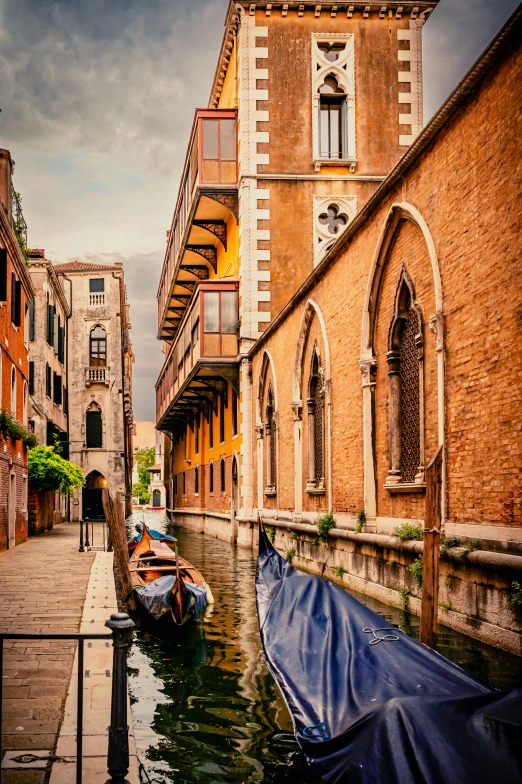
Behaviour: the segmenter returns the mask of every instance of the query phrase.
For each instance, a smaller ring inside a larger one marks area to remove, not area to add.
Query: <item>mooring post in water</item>
[[[440,547],[440,534],[442,511],[441,507],[442,463],[443,448],[441,445],[426,468],[426,493],[423,544],[422,595],[420,629],[420,641],[431,647],[435,643],[437,626],[439,573]]]
[[[113,644],[113,662],[111,712],[111,723],[108,729],[109,735],[107,766],[110,777],[105,784],[130,784],[126,778],[129,767],[129,751],[127,713],[127,653],[130,645],[135,624],[126,613],[114,613],[104,625],[112,630]]]

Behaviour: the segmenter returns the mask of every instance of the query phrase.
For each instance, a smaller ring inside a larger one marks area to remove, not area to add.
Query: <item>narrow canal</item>
[[[254,589],[255,559],[250,551],[236,548],[219,540],[170,525],[162,513],[141,510],[128,519],[129,534],[144,517],[148,526],[177,536],[181,553],[202,571],[212,588],[216,603],[198,624],[194,624],[178,639],[162,640],[143,627],[138,628],[129,659],[129,682],[138,754],[151,782],[185,784],[251,784],[258,782],[277,784],[298,784],[302,781],[300,756],[292,732],[292,724],[287,708],[264,663],[258,631]],[[522,660],[440,626],[438,651],[481,679],[498,688],[508,688],[522,685]],[[381,614],[387,623],[399,625],[409,634],[417,637],[417,619],[359,594],[357,598]]]

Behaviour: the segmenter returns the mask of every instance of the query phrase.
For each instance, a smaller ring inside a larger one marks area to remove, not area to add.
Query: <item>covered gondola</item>
[[[143,522],[129,559],[129,570],[134,592],[140,605],[150,618],[164,625],[178,627],[197,618],[202,613],[207,605],[214,602],[212,593],[204,578],[196,568],[178,554],[176,539],[157,533],[152,534]]]
[[[261,636],[267,663],[283,694],[293,718],[295,735],[310,769],[309,781],[323,784],[490,784],[496,780],[505,784],[520,784],[522,777],[522,689],[499,692],[482,683],[445,658],[393,627],[389,629],[383,619],[335,584],[292,567],[274,549],[262,530],[256,578],[257,603]]]

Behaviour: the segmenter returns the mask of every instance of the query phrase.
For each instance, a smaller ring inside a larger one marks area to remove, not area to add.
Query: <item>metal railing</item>
[[[111,630],[111,634],[63,633],[50,634],[26,633],[0,633],[0,677],[3,676],[4,641],[43,640],[76,640],[78,644],[78,664],[77,685],[78,689],[77,710],[77,725],[76,784],[82,784],[83,740],[83,692],[84,670],[84,644],[86,640],[113,640],[113,669],[111,703],[111,718],[108,734],[107,768],[110,778],[107,782],[121,782],[128,773],[129,763],[128,729],[127,716],[127,675],[126,664],[127,652],[130,645],[135,624],[126,613],[114,613],[105,624]],[[2,689],[0,684],[0,750],[2,734]],[[2,770],[0,766],[0,784],[2,777]]]
[[[79,552],[83,552],[88,551],[92,548],[101,546],[99,544],[95,544],[95,538],[94,534],[96,526],[102,525],[101,545],[103,552],[113,552],[113,548],[110,533],[105,520],[90,520],[88,517],[79,519],[80,528],[79,547]],[[91,528],[91,537],[89,541],[89,524]],[[84,524],[85,526],[85,539],[84,536]]]

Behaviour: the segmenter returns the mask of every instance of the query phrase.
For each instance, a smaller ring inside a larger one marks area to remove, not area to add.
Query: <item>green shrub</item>
[[[361,508],[357,514],[357,520],[356,525],[354,531],[357,534],[361,533],[362,530],[367,521],[365,510]]]
[[[404,612],[408,613],[410,610],[410,598],[413,594],[412,589],[408,587],[409,588],[403,588],[399,590],[399,594],[400,594]]]
[[[449,537],[444,535],[441,538],[440,549],[443,554],[447,549],[455,548],[460,546],[460,539],[456,537]]]
[[[522,612],[522,584],[517,581],[512,581],[508,595],[508,603],[510,607],[513,611],[518,613]]]
[[[396,538],[402,541],[416,540],[421,541],[423,540],[423,532],[421,526],[408,523],[403,523],[403,524],[395,528],[392,535]]]
[[[14,440],[21,440],[25,446],[31,449],[37,446],[38,442],[36,436],[21,424],[17,422],[11,414],[2,409],[0,412],[0,432],[5,440],[10,437]]]
[[[285,558],[287,562],[291,564],[294,557],[295,557],[296,553],[296,552],[295,548],[291,548],[289,549],[288,549],[285,555]]]
[[[137,497],[140,504],[145,504],[149,503],[150,499],[150,493],[147,486],[141,482],[134,483],[132,487],[132,491],[133,495]]]
[[[28,461],[29,486],[38,491],[59,491],[65,495],[72,495],[75,488],[82,487],[85,483],[85,478],[82,469],[77,465],[63,458],[55,452],[54,447],[39,446],[29,450]]]
[[[335,521],[333,516],[330,512],[320,516],[317,521],[318,535],[318,539],[324,542],[328,542],[328,536],[331,529],[335,527]]]
[[[475,540],[469,540],[469,541],[462,544],[462,547],[466,549],[469,552],[475,551],[481,549],[481,545],[479,541]]]
[[[334,574],[338,579],[342,579],[343,576],[346,572],[346,568],[342,565],[338,565],[340,566],[333,567],[332,570]]]
[[[414,562],[407,567],[408,571],[412,574],[414,580],[419,588],[422,584],[422,568],[423,570],[422,557],[418,556]]]

